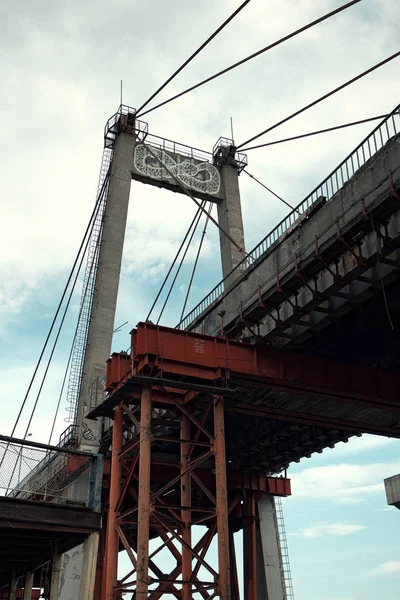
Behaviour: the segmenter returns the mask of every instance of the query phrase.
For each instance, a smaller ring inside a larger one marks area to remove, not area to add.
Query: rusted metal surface
[[[118,559],[118,551],[119,545],[118,536],[116,528],[116,508],[120,492],[121,469],[118,456],[122,445],[122,431],[123,427],[122,410],[118,405],[114,410],[114,418],[112,444],[111,471],[111,475],[107,526],[106,543],[107,551],[104,557],[105,565],[104,571],[105,579],[104,600],[114,600],[114,590],[117,581]]]
[[[400,438],[400,430],[395,426],[400,410],[399,379],[397,375],[276,351],[266,347],[190,333],[143,323],[132,332],[132,355],[112,355],[108,369],[111,378],[106,384],[109,394],[100,410],[108,410],[115,403],[120,406],[125,422],[124,447],[118,449],[122,483],[116,506],[116,532],[132,563],[132,568],[113,589],[120,593],[135,593],[136,598],[157,600],[166,594],[184,600],[191,600],[196,593],[205,599],[239,600],[233,532],[244,529],[244,587],[246,600],[257,600],[257,581],[256,564],[259,559],[256,533],[258,500],[263,494],[290,495],[290,481],[285,477],[271,477],[268,473],[281,471],[289,462],[366,430]],[[157,561],[162,550],[169,550],[177,566],[167,575]],[[204,525],[207,530],[200,543],[193,546],[191,531],[194,525]],[[218,567],[208,559],[207,552],[217,534]],[[149,557],[149,540],[158,539],[158,544]]]
[[[215,463],[216,489],[216,504],[217,518],[218,540],[219,583],[219,595],[222,600],[231,600],[231,593],[230,586],[231,582],[230,567],[229,536],[227,487],[226,470],[225,437],[225,426],[224,403],[223,397],[214,397],[214,441]]]
[[[243,504],[243,550],[244,572],[244,600],[257,600],[257,558],[256,535],[256,522],[257,518],[256,503],[256,497],[253,491],[246,495]]]
[[[149,527],[151,503],[150,496],[150,476],[151,454],[151,409],[152,394],[150,386],[143,386],[141,402],[140,428],[139,431],[140,440],[139,455],[139,476],[138,509],[137,575],[136,596],[137,600],[147,598],[148,587],[149,545]]]
[[[180,445],[181,459],[181,503],[183,507],[191,507],[191,476],[189,471],[190,463],[190,452],[191,448],[190,441],[190,420],[184,415],[182,415],[181,424],[181,441]],[[191,577],[191,555],[188,548],[192,546],[191,523],[191,510],[186,508],[181,510],[182,528],[181,535],[186,545],[182,547],[182,580],[189,582]],[[184,583],[182,586],[182,600],[191,600],[192,596],[190,583]]]
[[[197,409],[185,397],[163,389],[165,402],[160,409],[152,404],[151,395],[156,386],[143,383],[142,400],[139,407],[136,398],[127,398],[118,405],[125,425],[124,446],[116,448],[119,461],[116,474],[122,479],[119,496],[115,504],[115,530],[119,539],[120,549],[124,548],[131,562],[131,569],[114,585],[114,594],[135,593],[135,597],[158,600],[165,594],[184,600],[191,600],[199,594],[205,600],[216,597],[226,600],[239,600],[236,565],[232,564],[235,554],[232,544],[233,533],[242,527],[241,501],[247,493],[260,495],[264,493],[290,495],[290,481],[284,478],[276,478],[255,473],[235,473],[228,471],[225,449],[225,418],[224,399],[218,395],[210,398]],[[170,573],[165,573],[161,550],[170,552],[177,565]],[[218,567],[207,554],[216,533],[218,538]],[[198,544],[193,545],[192,528],[196,525],[205,526],[206,532]],[[115,465],[105,462],[105,488]],[[150,539],[157,542],[149,556]],[[110,555],[106,544],[105,555]]]

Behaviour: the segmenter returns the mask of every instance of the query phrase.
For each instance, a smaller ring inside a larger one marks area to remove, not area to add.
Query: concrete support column
[[[95,588],[96,573],[97,559],[99,543],[99,533],[92,533],[86,539],[83,548],[83,563],[80,583],[79,600],[93,600],[94,586]]]
[[[17,591],[18,579],[16,575],[16,571],[14,569],[11,573],[10,591],[9,596],[9,600],[16,600],[17,596]]]
[[[244,238],[244,232],[242,216],[239,183],[239,178],[236,166],[229,164],[225,164],[220,167],[221,185],[221,189],[223,193],[223,200],[218,206],[218,221],[220,225],[237,243],[243,250],[245,249]],[[220,242],[223,277],[225,277],[243,260],[244,256],[220,230]],[[230,278],[225,285],[225,289],[234,280]]]
[[[78,421],[79,449],[91,451],[98,448],[100,436],[100,424],[86,419],[84,415],[88,412],[92,399],[100,396],[94,383],[97,379],[100,393],[105,380],[106,361],[110,354],[119,283],[121,265],[132,175],[133,154],[135,143],[135,136],[127,133],[119,133],[116,139],[112,163],[99,260],[88,335],[78,407]]]
[[[60,582],[60,577],[62,565],[62,556],[58,553],[58,549],[55,548],[53,555],[51,571],[51,575],[50,592],[49,600],[59,600]]]
[[[34,576],[34,572],[27,572],[25,578],[24,589],[24,593],[23,600],[31,600],[32,594]]]
[[[264,600],[286,600],[286,594],[283,569],[278,526],[275,507],[274,497],[269,495],[263,495],[258,502],[258,511],[259,519],[257,525],[257,598]]]

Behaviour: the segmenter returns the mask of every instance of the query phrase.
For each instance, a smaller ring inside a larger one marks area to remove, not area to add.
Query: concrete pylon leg
[[[83,564],[80,585],[79,600],[93,600],[94,589],[95,585],[97,560],[99,541],[99,534],[93,533],[88,536],[84,543],[83,552]]]
[[[220,172],[221,178],[221,185],[223,193],[223,200],[218,206],[218,221],[223,230],[227,232],[244,251],[244,230],[242,216],[238,174],[236,166],[229,164],[224,164],[221,168]],[[225,234],[220,231],[220,243],[223,277],[225,277],[243,260],[244,256],[232,243]],[[232,281],[229,277],[225,284],[227,288]]]
[[[34,576],[34,572],[27,572],[25,578],[24,589],[24,593],[23,600],[31,600],[32,594]]]
[[[17,588],[18,580],[15,571],[12,571],[11,574],[10,591],[9,596],[9,600],[16,600],[17,596]]]
[[[278,527],[275,508],[275,504],[273,496],[265,495],[258,500],[258,511],[259,519],[257,525],[257,597],[261,600],[286,600],[286,594]]]
[[[78,423],[79,449],[97,452],[100,438],[100,422],[86,419],[85,415],[89,412],[90,407],[102,401],[103,385],[105,380],[106,362],[111,350],[122,257],[126,226],[132,175],[133,156],[135,144],[135,135],[121,132],[116,137],[113,157],[110,169],[110,178],[104,217],[102,237],[88,334],[77,413]]]
[[[49,600],[59,600],[60,577],[62,564],[62,555],[58,553],[57,549],[54,550],[52,562],[51,573],[50,593]]]

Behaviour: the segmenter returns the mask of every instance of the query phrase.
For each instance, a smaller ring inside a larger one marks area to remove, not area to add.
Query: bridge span
[[[135,110],[122,106],[105,127],[105,156],[97,201],[99,205],[88,262],[88,286],[84,290],[71,391],[72,434],[67,438],[74,448],[43,447],[44,456],[22,477],[20,471],[26,464],[26,440],[4,439],[4,453],[11,462],[11,478],[0,504],[0,525],[5,529],[7,520],[26,537],[26,557],[18,561],[18,540],[16,535],[11,563],[7,559],[7,544],[1,546],[4,582],[8,579],[11,598],[16,599],[20,572],[32,588],[31,570],[52,560],[50,600],[70,598],[77,572],[81,578],[80,600],[115,600],[125,593],[152,600],[165,596],[186,600],[202,599],[240,600],[234,534],[243,530],[245,600],[288,600],[275,500],[292,492],[285,471],[291,463],[363,432],[400,438],[398,301],[400,285],[400,116],[398,107],[287,217],[242,261],[243,232],[238,177],[246,162],[230,140],[219,140],[211,155],[148,134],[147,125],[135,119]],[[132,331],[130,351],[113,355],[105,364],[110,354],[131,178],[217,204],[224,280],[173,329],[142,322]],[[99,451],[105,454],[101,475],[101,520],[99,502],[93,503],[92,465],[103,463]],[[35,557],[30,530],[35,513],[44,533],[40,557]],[[73,562],[71,552],[64,555],[63,585],[59,586],[60,551],[70,551],[74,544],[82,544]],[[118,555],[123,549],[131,564],[126,575],[118,575]],[[71,490],[58,496],[55,487],[60,474],[52,475],[52,467],[62,465],[61,490]],[[175,566],[167,573],[161,557],[168,550]],[[216,538],[218,564],[208,552]],[[206,530],[198,541],[193,533],[198,524]],[[56,513],[69,523],[49,523]],[[81,489],[90,495],[78,504]]]
[[[400,263],[400,117],[398,106],[326,179],[251,251],[248,256],[188,314],[178,326],[191,331],[253,341],[262,341],[271,347],[300,352],[366,365],[374,365],[391,370],[398,368],[397,350],[399,345],[398,326],[399,269]]]

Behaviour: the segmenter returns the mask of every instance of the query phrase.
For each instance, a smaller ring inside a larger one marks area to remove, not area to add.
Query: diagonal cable
[[[189,283],[180,318],[180,321],[182,321],[191,289],[199,258],[203,243],[209,221],[209,216],[211,213],[213,204],[210,202],[208,213],[209,213],[205,221],[204,229],[201,236],[197,253],[193,267]]]
[[[173,79],[205,48],[235,17],[251,0],[245,0],[213,33],[212,35],[208,37],[206,41],[175,71],[144,103],[137,109],[136,114],[139,115],[140,111],[144,109]]]
[[[45,351],[60,311],[62,304],[67,293],[68,288],[71,281],[82,250],[85,244],[86,237],[91,229],[93,220],[96,214],[109,177],[109,171],[108,171],[100,191],[88,224],[79,248],[65,286],[59,303],[51,325],[46,338],[27,390],[12,430],[11,438],[14,434],[17,426],[20,419],[32,386]]]
[[[198,83],[149,109],[140,114],[138,110],[137,112],[136,117],[142,117],[147,114],[200,87],[211,81],[236,68],[258,56],[279,45],[312,27],[322,22],[355,4],[362,0],[353,0],[346,4],[317,19],[287,35],[273,43],[248,56],[243,59],[220,71]]]
[[[198,217],[201,212],[200,208],[198,208],[191,222],[178,250],[170,267],[167,273],[152,305],[146,318],[146,321],[148,321],[161,294],[172,271],[178,258],[181,251]],[[202,202],[205,204],[205,201]]]
[[[298,209],[294,207],[281,197],[273,191],[253,175],[249,173],[246,169],[242,169],[250,178],[254,180],[270,193],[273,195],[294,211],[296,211],[300,214],[301,214],[299,210]]]
[[[201,218],[201,212],[198,211],[198,217],[195,225],[192,232],[181,260],[172,282],[158,318],[157,323],[158,324],[161,318],[174,286],[189,249],[192,241],[195,234]]]
[[[377,120],[386,119],[389,115],[379,115],[378,116],[355,121],[348,123],[327,128],[311,132],[277,140],[254,146],[247,147],[242,151],[247,151],[251,150],[270,146],[304,138],[320,134],[334,131]]]
[[[341,85],[327,93],[300,109],[296,111],[287,117],[237,146],[237,149],[241,148],[243,152],[247,149],[242,147],[245,146],[255,140],[295,117],[311,108],[319,103],[367,75],[396,58],[400,55],[400,50],[382,61]]]

